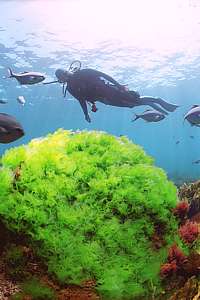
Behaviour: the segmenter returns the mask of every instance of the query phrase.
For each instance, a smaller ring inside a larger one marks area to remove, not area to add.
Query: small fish
[[[22,85],[27,85],[36,84],[45,80],[45,76],[41,73],[37,72],[30,72],[14,73],[10,68],[8,69],[9,73],[9,78],[14,78]]]
[[[200,127],[200,105],[193,105],[192,107],[184,117],[184,121],[187,120],[191,125],[192,126]]]
[[[4,104],[8,103],[8,101],[1,99],[0,100],[0,104]]]
[[[2,143],[4,144],[12,142],[24,136],[24,131],[20,123],[12,116],[4,113],[0,113],[0,143]]]
[[[23,97],[25,96],[18,96],[17,99],[18,102],[24,106],[26,102],[25,98]]]
[[[176,140],[176,144],[179,144],[180,143],[179,139],[177,142]]]
[[[164,119],[165,118],[165,114],[162,113],[155,110],[147,109],[149,110],[144,111],[142,114],[138,115],[136,113],[135,117],[136,118],[131,121],[133,122],[140,118],[148,122],[158,122]]]
[[[199,160],[193,161],[192,164],[199,164],[200,162],[200,158]]]
[[[188,136],[192,139],[194,139],[194,136],[192,135]]]

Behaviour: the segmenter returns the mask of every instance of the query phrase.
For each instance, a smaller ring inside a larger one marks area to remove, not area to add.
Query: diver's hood
[[[55,74],[57,78],[60,83],[66,83],[68,81],[69,75],[70,73],[67,71],[63,69],[57,69],[55,72]]]

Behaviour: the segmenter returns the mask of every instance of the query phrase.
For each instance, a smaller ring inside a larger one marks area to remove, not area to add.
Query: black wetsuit
[[[148,105],[157,110],[163,113],[167,114],[166,110],[171,112],[175,110],[178,106],[167,102],[164,99],[147,96],[140,97],[139,93],[134,91],[130,91],[126,90],[124,86],[120,84],[111,77],[104,73],[91,69],[83,69],[75,72],[66,77],[67,88],[68,92],[78,100],[81,106],[85,116],[85,119],[90,123],[90,118],[88,112],[87,106],[87,102],[93,103],[97,101],[101,102],[107,105],[122,107],[127,107],[131,108],[137,106],[144,105]]]
[[[104,73],[91,69],[82,69],[70,75],[67,81],[67,89],[69,93],[73,96],[79,101],[85,115],[87,121],[90,121],[87,108],[87,101],[93,103],[97,101],[101,102],[107,105],[122,107],[133,107],[139,105],[139,94],[133,91],[126,91],[125,88],[116,81],[111,77]]]

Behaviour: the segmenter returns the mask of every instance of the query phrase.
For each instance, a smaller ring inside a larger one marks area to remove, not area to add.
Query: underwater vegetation
[[[200,233],[199,221],[198,223],[187,218],[190,207],[186,197],[185,199],[179,202],[173,211],[174,215],[176,216],[179,221],[179,227],[178,232],[181,239],[188,247],[189,250],[188,255],[185,255],[181,249],[175,244],[172,245],[168,252],[167,260],[162,266],[161,264],[160,274],[166,289],[166,290],[170,288],[172,290],[176,287],[176,291],[169,300],[181,299],[185,299],[192,300],[199,299],[196,290],[193,298],[189,297],[189,293],[193,290],[193,288],[190,283],[192,279],[192,275],[197,281],[200,271],[199,235]],[[188,296],[182,297],[185,292]],[[197,288],[198,291],[198,285]]]
[[[189,209],[189,205],[188,201],[180,201],[173,210],[174,215],[178,217],[182,223],[187,217],[187,216]]]
[[[182,201],[181,202],[185,201],[189,203],[188,217],[191,219],[194,216],[200,212],[200,180],[197,181],[189,184],[183,184],[180,189],[179,192],[179,197]]]
[[[177,273],[182,266],[186,260],[186,255],[178,248],[176,244],[173,244],[169,250],[167,259],[167,263],[163,264],[161,267],[160,273],[162,278],[169,277]]]
[[[6,272],[9,277],[10,278],[15,281],[21,281],[26,278],[26,275],[25,271],[24,271],[27,260],[23,254],[23,252],[21,248],[14,245],[11,245],[9,249],[7,250],[4,258],[4,262],[6,265]]]
[[[11,297],[11,300],[21,300],[26,299],[24,298],[28,296],[31,297],[31,300],[54,300],[55,298],[55,296],[53,290],[45,285],[35,278],[33,277],[34,278],[30,279],[22,284],[21,286],[22,292],[20,292],[16,294]]]
[[[186,223],[179,228],[179,232],[180,236],[185,243],[190,244],[197,240],[199,236],[199,232],[200,233],[198,224],[195,222],[187,221]]]
[[[133,299],[137,297],[147,297],[162,290],[160,272],[160,267],[169,257],[169,251],[175,243],[184,257],[187,253],[188,245],[182,241],[178,231],[179,220],[172,213],[177,203],[177,189],[168,179],[164,171],[154,166],[152,158],[145,154],[142,148],[132,143],[125,137],[118,138],[102,132],[73,132],[60,129],[44,138],[32,140],[29,144],[8,150],[1,159],[0,182],[0,216],[6,226],[18,234],[24,234],[29,237],[29,243],[35,252],[46,265],[49,273],[62,283],[80,284],[91,279],[96,281],[96,287],[100,294],[107,299]]]

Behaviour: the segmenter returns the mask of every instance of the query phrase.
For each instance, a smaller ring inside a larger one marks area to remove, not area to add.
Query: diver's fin
[[[172,112],[176,110],[179,106],[178,105],[167,102],[164,100],[160,98],[155,98],[155,101],[154,102],[160,105],[166,110],[170,112]]]
[[[159,105],[164,109],[170,112],[172,112],[178,107],[179,107],[178,105],[169,103],[164,100],[160,98],[149,96],[144,96],[140,97],[140,100],[143,105],[148,105],[153,107],[152,103],[153,104],[157,104]]]
[[[168,115],[168,112],[167,112],[156,104],[154,103],[150,103],[149,106],[150,106],[159,112],[164,114],[167,115]]]
[[[168,115],[168,114],[164,109],[157,105],[157,104],[161,105],[159,100],[157,99],[159,98],[154,98],[150,96],[141,96],[139,99],[140,104],[138,105],[146,105],[150,106],[156,110],[166,115]],[[163,105],[162,106],[163,108]]]

